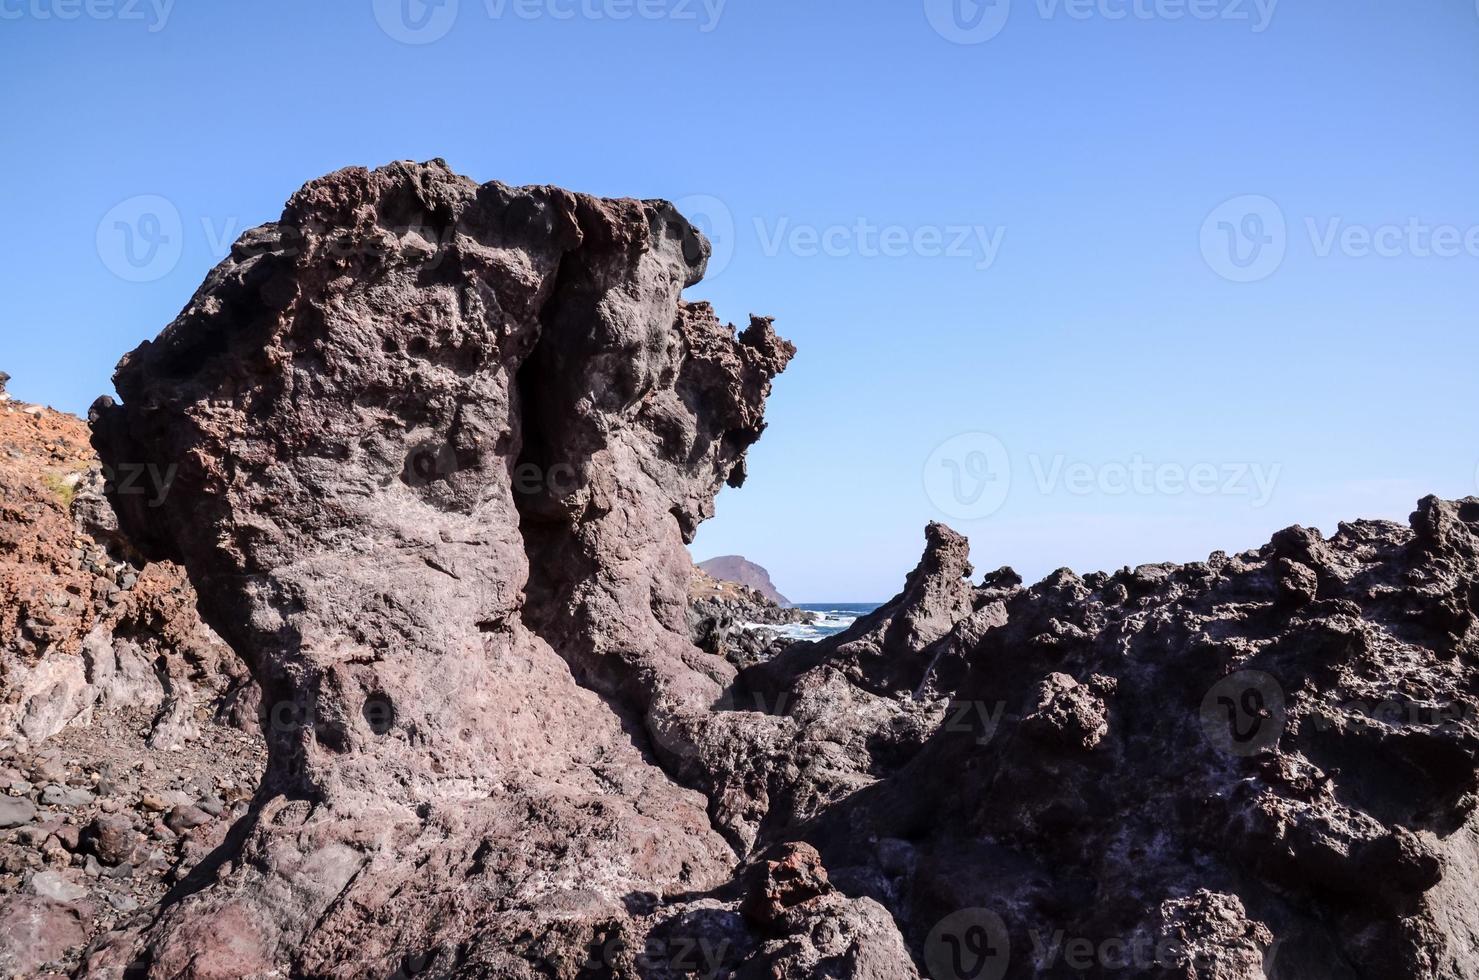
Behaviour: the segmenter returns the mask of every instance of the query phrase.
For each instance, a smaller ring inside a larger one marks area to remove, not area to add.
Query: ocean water
[[[820,618],[813,624],[794,624],[778,626],[765,626],[757,624],[744,624],[747,629],[765,629],[784,636],[806,641],[814,641],[843,632],[859,618],[877,609],[880,603],[799,603],[796,608],[818,613]]]

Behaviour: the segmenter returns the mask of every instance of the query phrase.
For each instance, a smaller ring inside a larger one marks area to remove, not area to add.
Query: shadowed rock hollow
[[[846,633],[741,672],[689,641],[687,542],[726,481],[738,486],[771,383],[795,351],[758,318],[740,335],[679,294],[701,278],[709,245],[670,205],[472,182],[435,163],[340,171],[302,188],[277,222],[247,233],[164,334],[125,358],[115,379],[123,401],[95,407],[94,441],[105,462],[179,465],[162,507],[114,495],[124,529],[145,553],[186,566],[207,619],[250,664],[268,708],[269,767],[249,817],[145,927],[115,933],[89,952],[91,974],[160,976],[853,977],[1122,976],[1276,978],[1476,976],[1474,621],[1479,502],[1423,501],[1412,525],[1352,524],[1330,541],[1296,528],[1244,556],[1081,579],[1065,571],[1027,589],[1006,569],[972,587],[965,539],[937,524],[901,595]],[[1040,949],[1054,938],[1091,941],[1088,965]],[[1104,948],[1149,940],[1157,956],[1125,966]],[[1398,718],[1366,718],[1357,702],[1400,705]]]

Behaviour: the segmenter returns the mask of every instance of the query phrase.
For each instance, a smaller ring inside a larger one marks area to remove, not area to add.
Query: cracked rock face
[[[115,379],[124,401],[96,406],[93,439],[106,464],[163,467],[175,476],[162,500],[113,495],[122,533],[149,557],[185,565],[207,620],[248,662],[261,687],[269,766],[250,811],[150,921],[92,944],[84,972],[113,977],[365,976],[826,978],[1213,977],[1227,980],[1476,976],[1479,761],[1475,610],[1479,607],[1479,501],[1422,501],[1409,526],[1361,521],[1330,538],[1293,527],[1256,552],[1082,577],[1064,570],[1029,588],[1008,568],[973,585],[966,539],[938,524],[899,595],[844,634],[739,668],[690,641],[688,541],[724,483],[739,484],[770,385],[794,352],[761,318],[739,334],[679,294],[700,279],[709,246],[670,205],[470,182],[438,162],[341,171],[303,187],[276,223],[248,232],[161,337],[125,358]],[[101,825],[88,846],[112,847]]]

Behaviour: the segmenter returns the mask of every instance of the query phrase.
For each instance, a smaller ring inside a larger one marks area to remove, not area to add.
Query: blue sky
[[[963,0],[520,0],[169,3],[165,0],[0,0],[0,148],[5,156],[0,363],[16,396],[79,412],[105,391],[116,359],[169,321],[240,230],[276,217],[286,196],[308,179],[341,166],[438,156],[474,178],[561,185],[599,194],[677,199],[717,238],[720,262],[692,293],[740,324],[752,312],[772,315],[802,353],[778,383],[746,488],[725,491],[694,547],[699,558],[738,551],[767,566],[781,589],[799,601],[886,599],[918,557],[926,521],[941,518],[971,536],[980,569],[1011,563],[1031,579],[1066,564],[1082,571],[1250,548],[1292,522],[1325,528],[1358,515],[1405,519],[1419,495],[1479,493],[1479,414],[1474,411],[1479,299],[1479,11],[1471,0],[998,0],[994,7]]]

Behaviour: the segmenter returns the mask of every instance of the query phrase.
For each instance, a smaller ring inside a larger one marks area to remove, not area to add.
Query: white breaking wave
[[[740,628],[749,631],[762,630],[769,631],[786,638],[803,641],[814,641],[843,632],[860,618],[856,615],[837,613],[816,613],[815,622],[777,625],[749,622],[739,624]]]

